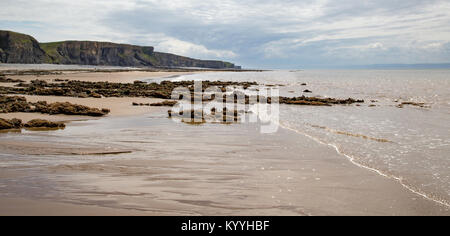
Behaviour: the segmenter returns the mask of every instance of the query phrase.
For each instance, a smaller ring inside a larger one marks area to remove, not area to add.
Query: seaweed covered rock
[[[52,115],[58,114],[71,115],[76,115],[91,116],[98,117],[106,115],[111,111],[108,109],[104,109],[92,108],[85,106],[71,103],[67,102],[58,102],[49,104],[45,101],[41,101],[33,104],[35,106],[34,111],[37,112],[44,113]]]
[[[15,96],[1,96],[0,94],[0,113],[21,112],[28,112],[32,109],[31,108],[25,97]]]
[[[22,126],[22,121],[19,119],[13,119],[9,120],[0,118],[0,130],[9,129],[20,129]]]
[[[24,127],[29,128],[65,128],[65,124],[61,122],[53,122],[46,120],[39,119],[35,119],[28,122],[24,125]]]
[[[172,101],[168,100],[170,101],[165,101],[157,103],[153,103],[149,105],[151,106],[165,106],[172,107],[176,105],[177,103],[177,101]]]
[[[73,81],[58,83],[47,83],[46,81],[36,80],[31,83],[19,83],[13,88],[1,87],[7,93],[34,95],[57,96],[80,97],[92,97],[96,98],[107,97],[149,97],[165,99],[170,99],[173,90],[178,87],[182,87],[189,88],[193,93],[194,87],[194,81],[180,81],[174,82],[168,81],[164,81],[160,83],[147,83],[139,81],[127,84],[121,83],[99,82]],[[230,82],[208,81],[202,81],[203,91],[207,88],[215,86],[224,88],[228,86],[241,86],[245,88],[256,85],[256,82]]]
[[[280,97],[279,100],[279,104],[302,105],[322,106],[341,105],[348,105],[356,103],[364,103],[364,100],[354,99],[352,98],[344,99],[326,98],[310,97],[303,96],[299,97],[290,98],[286,97]],[[270,98],[268,102],[270,103]]]
[[[22,83],[26,81],[24,81],[19,79],[15,79],[7,78],[3,76],[0,76],[0,83]]]
[[[64,102],[48,103],[44,101],[40,101],[36,103],[27,102],[26,97],[14,96],[0,96],[0,113],[25,112],[38,112],[46,114],[54,115],[58,114],[71,115],[96,116],[96,117],[101,116],[107,115],[111,111],[109,109],[105,109],[91,108],[86,106]]]

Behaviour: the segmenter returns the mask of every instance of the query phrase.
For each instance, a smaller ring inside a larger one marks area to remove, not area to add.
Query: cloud
[[[20,0],[3,0],[0,4],[0,28],[13,30],[31,34],[41,41],[51,41],[69,39],[79,39],[111,41],[155,46],[157,50],[180,54],[193,57],[213,59],[227,59],[246,66],[284,68],[313,65],[327,65],[365,63],[373,64],[389,62],[400,63],[449,62],[450,54],[448,44],[450,40],[450,2],[446,0],[368,0],[364,1],[350,0],[214,0],[173,0],[169,1],[153,0],[136,0],[124,1],[114,0],[80,1]]]
[[[156,49],[159,51],[177,54],[182,55],[190,55],[195,57],[212,58],[234,58],[237,56],[234,52],[225,50],[212,50],[208,49],[204,46],[191,43],[172,38],[168,38],[162,41],[156,45]]]

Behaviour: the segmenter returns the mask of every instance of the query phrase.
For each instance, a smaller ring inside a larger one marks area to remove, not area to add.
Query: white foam
[[[409,185],[404,182],[403,178],[391,175],[385,173],[380,170],[367,166],[357,162],[355,158],[341,151],[337,145],[325,142],[319,139],[308,134],[280,123],[278,123],[280,127],[294,132],[305,136],[323,145],[329,146],[335,149],[337,153],[345,157],[353,164],[359,167],[376,173],[382,176],[387,178],[392,179],[400,183],[403,187],[412,192],[424,198],[445,206],[450,208],[450,203],[445,200],[436,199],[431,196],[423,191],[417,190],[413,187]]]

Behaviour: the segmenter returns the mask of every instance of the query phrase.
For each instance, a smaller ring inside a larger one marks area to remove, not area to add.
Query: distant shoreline
[[[91,73],[100,72],[106,73],[121,72],[168,72],[166,73],[175,72],[184,72],[188,73],[193,72],[263,72],[268,70],[238,69],[223,69],[201,68],[175,68],[153,67],[144,67],[140,68],[128,67],[97,66],[93,65],[65,65],[43,64],[8,64],[0,63],[0,74],[5,75],[43,75],[56,74],[68,72],[87,72]],[[49,68],[44,68],[47,66]]]

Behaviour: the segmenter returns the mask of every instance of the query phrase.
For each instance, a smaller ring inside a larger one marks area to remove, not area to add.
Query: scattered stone
[[[302,83],[301,86],[307,86],[307,84],[306,83]]]
[[[313,92],[307,89],[302,92],[307,93],[311,93]]]
[[[376,105],[372,104],[370,105],[368,106],[370,107],[376,107]]]

